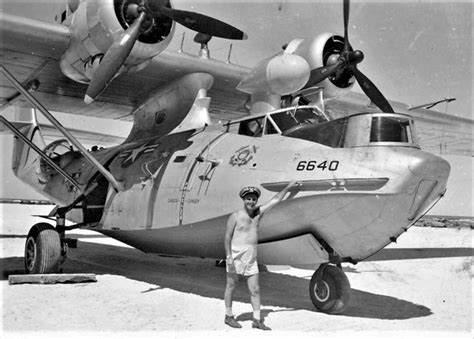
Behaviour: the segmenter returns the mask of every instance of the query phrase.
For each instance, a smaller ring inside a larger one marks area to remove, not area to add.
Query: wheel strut
[[[61,213],[57,215],[56,220],[56,229],[59,235],[61,246],[61,254],[63,262],[66,260],[68,248],[68,244],[65,237],[65,214]]]

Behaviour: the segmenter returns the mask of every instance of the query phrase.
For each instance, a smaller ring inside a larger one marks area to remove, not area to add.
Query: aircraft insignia
[[[120,154],[119,158],[125,158],[123,159],[121,167],[123,168],[127,167],[134,163],[135,161],[141,154],[154,152],[155,148],[159,146],[159,144],[155,144],[149,145],[146,143],[135,149],[125,151],[121,154]]]
[[[257,147],[253,145],[253,146],[247,145],[249,146],[244,146],[238,149],[231,157],[229,163],[233,166],[238,165],[236,166],[241,166],[245,165],[253,158],[253,154],[255,154],[257,150]]]

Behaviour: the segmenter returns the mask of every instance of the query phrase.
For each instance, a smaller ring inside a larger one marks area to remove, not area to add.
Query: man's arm
[[[283,190],[278,193],[268,202],[264,205],[260,206],[260,214],[262,215],[266,212],[268,211],[281,201],[285,195],[288,191],[290,189],[295,186],[296,186],[296,181],[292,180]]]
[[[235,220],[235,213],[232,213],[227,222],[224,243],[226,255],[226,259],[227,258],[231,257],[232,252],[231,251],[231,243],[236,223]]]

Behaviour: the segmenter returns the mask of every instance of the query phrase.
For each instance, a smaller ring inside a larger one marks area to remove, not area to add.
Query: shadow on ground
[[[157,289],[168,288],[181,292],[190,293],[205,297],[223,299],[225,283],[225,268],[215,266],[215,260],[210,259],[162,257],[154,254],[146,254],[135,249],[85,242],[80,241],[77,249],[70,250],[66,262],[63,267],[63,273],[87,273],[119,275],[135,280],[141,281],[154,285],[145,289],[140,293],[152,293]],[[429,308],[407,301],[388,296],[352,289],[351,303],[343,316],[391,320],[424,317],[432,314]],[[308,291],[309,279],[296,277],[284,274],[268,272],[260,272],[260,282],[262,293],[262,304],[265,311],[265,306],[275,306],[287,309],[283,311],[301,310],[316,311],[309,298]],[[23,274],[23,257],[18,257],[0,258],[0,266],[2,270],[2,279],[7,279],[9,274]],[[243,280],[235,294],[235,301],[250,302],[246,284]],[[267,309],[263,315],[274,311]],[[245,319],[246,314],[239,316]]]
[[[381,261],[396,260],[419,259],[438,258],[459,257],[463,257],[474,256],[474,249],[470,248],[462,247],[458,247],[454,248],[386,248],[367,258],[363,261]]]

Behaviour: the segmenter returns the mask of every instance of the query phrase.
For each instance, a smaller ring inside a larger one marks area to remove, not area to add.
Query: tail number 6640
[[[305,160],[298,162],[296,169],[298,171],[313,171],[318,169],[324,171],[324,170],[335,171],[338,169],[339,163],[337,160],[329,161],[326,160],[318,163],[317,161],[303,161]]]

